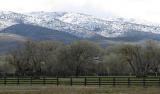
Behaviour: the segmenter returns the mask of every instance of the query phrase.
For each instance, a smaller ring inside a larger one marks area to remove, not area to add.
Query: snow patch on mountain
[[[11,21],[7,20],[9,21],[1,20],[0,21],[0,30],[1,30],[10,26],[17,24],[16,22]]]

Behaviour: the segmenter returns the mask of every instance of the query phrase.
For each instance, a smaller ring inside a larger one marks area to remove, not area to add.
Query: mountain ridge
[[[106,20],[95,17],[94,16],[81,13],[65,12],[40,12],[24,13],[25,14],[12,12],[11,11],[9,12],[0,12],[0,32],[1,32],[8,29],[6,28],[9,28],[16,25],[24,25],[37,26],[37,28],[47,28],[43,31],[46,31],[46,29],[49,29],[53,31],[64,32],[68,33],[68,34],[81,39],[101,39],[102,41],[106,39],[121,39],[132,40],[128,38],[130,37],[128,36],[132,35],[131,33],[136,36],[138,35],[137,33],[141,34],[138,36],[141,37],[145,37],[151,39],[159,40],[160,32],[160,28],[159,26],[147,25],[129,22],[121,18],[113,20]],[[35,32],[34,29],[33,30],[29,30],[32,31],[27,33],[30,33]],[[146,39],[144,38],[139,38],[139,40]],[[153,36],[154,37],[149,37],[149,35]]]
[[[1,30],[2,30],[10,26],[17,24],[21,24],[21,23],[34,25],[43,27],[55,30],[66,32],[75,36],[83,38],[89,38],[97,36],[97,35],[100,36],[108,38],[123,37],[124,37],[124,33],[129,32],[130,30],[142,32],[149,32],[157,34],[160,34],[160,27],[158,26],[146,25],[129,22],[121,20],[114,20],[112,21],[100,19],[93,16],[80,13],[64,12],[38,12],[23,14],[12,12],[0,12],[0,26]],[[3,27],[5,21],[6,25],[4,26]],[[8,25],[7,23],[8,21]]]

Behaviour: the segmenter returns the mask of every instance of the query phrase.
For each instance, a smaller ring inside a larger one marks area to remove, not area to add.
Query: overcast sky
[[[0,0],[0,10],[7,11],[23,12],[42,11],[59,11],[78,12],[85,13],[100,17],[104,17],[112,16],[112,15],[130,18],[143,19],[149,21],[156,22],[160,23],[160,0]]]

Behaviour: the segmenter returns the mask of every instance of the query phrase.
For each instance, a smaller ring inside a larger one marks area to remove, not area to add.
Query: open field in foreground
[[[36,85],[38,86],[10,86],[0,87],[0,94],[160,94],[160,90],[159,87],[150,87],[146,88],[140,87],[122,87],[124,86],[120,87],[92,87],[76,86],[73,87],[69,86],[40,86]]]

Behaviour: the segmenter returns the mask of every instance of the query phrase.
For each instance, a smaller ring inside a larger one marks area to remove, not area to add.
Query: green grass
[[[72,87],[68,86],[43,86],[36,85],[32,86],[22,86],[16,87],[18,86],[12,86],[0,87],[0,94],[159,94],[160,92],[160,91],[159,87],[151,87],[147,88],[139,87],[123,87],[125,86],[121,87],[92,87],[76,86]]]

